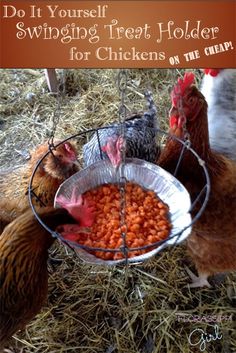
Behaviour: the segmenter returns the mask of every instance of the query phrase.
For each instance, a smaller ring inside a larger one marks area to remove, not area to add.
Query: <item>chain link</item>
[[[121,69],[119,72],[118,77],[118,86],[120,94],[120,101],[121,103],[119,109],[119,114],[120,132],[120,136],[124,139],[124,143],[125,142],[125,121],[127,114],[127,109],[125,103],[126,94],[127,86],[127,73],[125,69]],[[121,149],[122,164],[125,161],[126,147],[126,143],[122,144]]]
[[[175,92],[178,98],[177,99],[177,107],[176,107],[179,113],[180,118],[182,121],[183,130],[184,134],[183,133],[183,138],[185,142],[186,147],[188,147],[188,149],[191,145],[190,136],[187,130],[187,125],[186,127],[187,120],[184,109],[183,108],[183,98],[181,90],[181,87],[178,81],[175,85]]]
[[[118,76],[118,86],[120,94],[120,101],[121,103],[119,109],[120,135],[122,139],[122,144],[120,148],[121,156],[119,188],[120,194],[120,216],[121,234],[123,241],[123,246],[122,250],[124,254],[126,259],[126,264],[128,261],[128,254],[126,242],[127,227],[126,220],[126,200],[125,193],[126,179],[124,175],[125,162],[126,156],[126,129],[125,122],[127,114],[127,109],[125,104],[127,85],[127,73],[125,69],[120,69]]]
[[[63,70],[62,77],[62,85],[58,84],[57,91],[56,96],[57,94],[57,105],[55,110],[54,111],[52,119],[52,127],[50,132],[50,136],[48,140],[49,149],[52,151],[54,148],[55,150],[54,144],[54,140],[57,127],[60,119],[62,102],[65,96],[66,89],[65,84],[65,70]],[[61,89],[60,90],[60,85],[63,88]]]

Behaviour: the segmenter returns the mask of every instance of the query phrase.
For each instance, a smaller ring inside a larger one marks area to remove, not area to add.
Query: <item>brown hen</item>
[[[33,181],[32,190],[38,196],[33,198],[33,203],[39,207],[46,206],[52,206],[53,204],[55,194],[60,184],[70,176],[77,171],[77,152],[73,144],[65,141],[45,157],[36,172]],[[1,196],[0,205],[0,231],[4,230],[4,226],[14,219],[25,210],[29,208],[28,191],[28,187],[32,173],[37,163],[44,155],[48,150],[48,142],[37,147],[33,152],[30,160],[27,165],[16,169],[9,173],[0,173],[0,192]]]
[[[195,86],[192,85],[194,78],[193,74],[187,73],[182,81],[179,79],[178,85],[175,86],[172,92],[172,107],[170,113],[170,132],[183,139],[185,131],[184,124],[189,134],[192,147],[199,155],[203,159],[208,170],[211,184],[211,191],[208,203],[204,212],[193,226],[192,232],[187,241],[187,246],[198,271],[199,277],[192,276],[193,282],[192,287],[209,286],[207,279],[209,275],[236,270],[236,163],[220,154],[210,150],[207,120],[207,104],[204,97]],[[188,151],[184,155],[177,177],[186,187],[193,199],[200,191],[205,183],[205,179],[202,170],[193,154]],[[174,172],[180,153],[181,145],[170,137],[158,161],[160,166],[172,173]],[[179,99],[183,101],[179,105]]]
[[[5,345],[10,337],[18,330],[23,328],[40,310],[47,296],[48,284],[47,262],[48,256],[48,250],[55,239],[38,223],[31,210],[27,210],[24,214],[20,216],[5,228],[0,238],[0,255],[1,259],[0,266],[0,347]],[[47,207],[38,211],[42,220],[47,226],[53,230],[58,226],[69,223],[70,224],[74,222],[70,215],[64,209],[55,209]]]

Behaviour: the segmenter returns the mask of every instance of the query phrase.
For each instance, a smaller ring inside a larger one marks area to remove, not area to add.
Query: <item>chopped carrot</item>
[[[121,249],[125,243],[128,250],[130,248],[139,248],[143,246],[153,244],[168,237],[171,228],[171,224],[168,218],[169,207],[162,202],[157,196],[154,191],[144,189],[140,186],[134,183],[128,182],[125,187],[125,225],[121,225],[121,214],[120,209],[121,205],[119,188],[117,184],[107,184],[88,191],[84,194],[84,198],[93,202],[96,206],[95,218],[94,222],[86,236],[83,234],[76,234],[76,241],[80,244],[90,247],[94,247],[106,249]],[[89,251],[96,256],[105,260],[117,260],[125,257],[122,251],[113,252],[95,251]],[[128,255],[130,257],[143,254],[155,248],[155,245],[150,249],[142,249],[135,251],[128,251]]]

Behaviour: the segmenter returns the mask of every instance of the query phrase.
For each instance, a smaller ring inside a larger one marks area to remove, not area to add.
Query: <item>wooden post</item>
[[[55,93],[59,92],[58,91],[58,83],[59,85],[56,74],[56,70],[54,69],[45,69],[45,74],[48,87],[50,91],[50,92]]]

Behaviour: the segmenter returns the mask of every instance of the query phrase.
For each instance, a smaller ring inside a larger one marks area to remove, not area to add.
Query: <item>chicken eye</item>
[[[190,97],[188,101],[189,104],[193,104],[195,100],[194,97]]]

